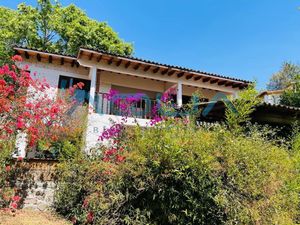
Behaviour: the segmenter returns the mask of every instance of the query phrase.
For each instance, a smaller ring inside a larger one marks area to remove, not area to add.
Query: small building
[[[285,90],[274,90],[272,91],[269,90],[261,92],[258,96],[260,99],[261,97],[263,101],[268,104],[273,104],[278,105],[280,104],[281,96],[284,91]]]

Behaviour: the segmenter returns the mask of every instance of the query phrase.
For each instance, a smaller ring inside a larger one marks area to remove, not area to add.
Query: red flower
[[[109,162],[111,160],[107,157],[104,157],[103,160],[105,162]]]
[[[82,89],[84,85],[84,83],[83,82],[79,82],[78,84],[77,82],[77,87],[80,89]]]
[[[87,221],[88,223],[92,223],[94,218],[93,212],[89,212],[87,215]]]
[[[59,110],[58,106],[52,106],[50,110],[52,112],[50,113],[57,114]]]
[[[13,61],[22,61],[23,60],[21,56],[19,55],[14,55],[12,58]]]
[[[122,162],[126,159],[125,158],[124,156],[117,155],[116,157],[116,161],[118,162]]]
[[[11,169],[11,168],[8,164],[8,166],[6,166],[5,170],[7,171],[5,172],[9,172]]]
[[[20,117],[18,118],[17,119],[17,129],[21,129],[24,128],[25,124],[24,125],[23,119],[24,118]]]
[[[17,209],[18,205],[16,202],[11,202],[10,205],[11,208],[16,209]]]
[[[19,202],[21,199],[21,197],[16,195],[17,196],[13,196],[12,199],[14,202]]]
[[[5,86],[6,85],[6,81],[4,80],[0,80],[0,86]]]
[[[23,157],[19,156],[17,159],[17,161],[22,161],[23,159]]]
[[[77,221],[75,217],[72,217],[71,220],[72,223],[75,224],[76,224]]]
[[[88,199],[85,199],[83,203],[83,207],[86,208],[87,208],[89,202]]]

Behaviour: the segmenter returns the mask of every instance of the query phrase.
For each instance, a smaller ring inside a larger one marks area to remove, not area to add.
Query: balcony
[[[124,109],[121,104],[117,101],[113,100],[108,100],[107,95],[108,94],[102,93],[95,93],[94,106],[95,112],[98,114],[114,115],[119,116],[124,116]],[[152,110],[153,108],[156,104],[156,100],[150,99],[147,97],[141,97],[140,100],[134,102],[130,104],[130,106],[126,113],[129,117],[131,117],[143,119],[151,119],[152,117]],[[129,95],[125,95],[123,96],[121,95],[117,97],[120,101],[125,100],[125,97]]]

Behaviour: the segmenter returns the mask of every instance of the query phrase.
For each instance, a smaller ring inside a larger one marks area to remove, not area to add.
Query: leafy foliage
[[[145,129],[138,127],[128,129],[126,138],[121,138],[119,146],[126,146],[123,153],[126,160],[122,162],[103,161],[101,156],[93,158],[83,157],[77,157],[70,163],[61,163],[59,171],[59,190],[56,195],[56,207],[58,211],[70,218],[78,224],[90,223],[95,224],[296,224],[297,215],[298,193],[294,183],[298,175],[295,171],[294,158],[284,146],[277,146],[256,129],[246,134],[229,131],[225,126],[218,126],[208,129],[196,127],[193,122],[188,123],[180,119],[170,119],[158,124],[154,127]]]
[[[63,129],[59,130],[55,129],[48,133],[48,136],[40,137],[37,143],[36,149],[38,154],[42,157],[49,157],[58,159],[63,160],[73,159],[77,155],[82,153],[85,144],[84,139],[84,134],[86,130],[87,118],[87,107],[84,106],[76,108],[78,109],[70,115],[65,115],[62,121],[63,125]],[[54,139],[48,138],[53,136],[57,137]],[[76,126],[73,125],[76,124]]]
[[[1,140],[0,138],[0,209],[16,210],[19,207],[21,199],[22,198],[18,195],[18,191],[15,187],[16,180],[17,174],[19,171],[16,166],[17,161],[16,161],[11,158],[11,154],[14,148],[14,143],[15,145],[14,139],[10,140]],[[21,157],[18,161],[22,160]]]
[[[280,90],[285,89],[291,85],[294,81],[294,80],[300,73],[300,67],[297,65],[288,62],[284,62],[282,66],[280,71],[279,71],[272,76],[268,85],[267,84],[267,89],[270,90]]]
[[[133,50],[132,44],[125,42],[119,38],[117,33],[105,22],[99,22],[88,17],[84,11],[72,4],[63,8],[57,1],[53,5],[50,0],[37,0],[37,7],[33,7],[24,3],[18,4],[18,9],[14,10],[3,7],[0,7],[1,18],[0,19],[0,45],[1,59],[6,60],[11,53],[13,45],[20,45],[47,51],[69,54],[77,54],[79,47],[84,46],[92,48],[96,48],[107,51],[124,55],[131,55]]]
[[[239,97],[235,99],[232,99],[232,101],[228,102],[225,101],[226,106],[227,106],[225,114],[227,125],[233,130],[240,131],[240,130],[245,123],[250,121],[251,117],[251,113],[255,110],[255,106],[260,103],[260,101],[257,97],[258,92],[255,88],[255,84],[252,84],[246,89],[240,92],[239,93]]]
[[[269,84],[268,85],[268,89],[273,90],[284,90],[283,94],[280,97],[280,104],[296,107],[300,107],[300,67],[291,63],[284,63],[281,70],[272,76],[272,77]]]
[[[293,83],[290,87],[291,88],[286,89],[281,96],[280,101],[281,104],[290,106],[299,107],[300,107],[300,75],[296,75],[298,76],[295,76]]]

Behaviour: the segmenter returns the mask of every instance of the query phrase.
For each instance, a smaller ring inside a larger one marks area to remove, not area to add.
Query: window
[[[85,85],[81,88],[83,89],[76,89],[74,94],[77,101],[81,103],[85,102],[86,104],[89,100],[90,82],[90,80],[88,80],[76,78],[65,76],[60,75],[58,84],[58,88],[62,90],[67,89],[81,82],[82,83]]]

